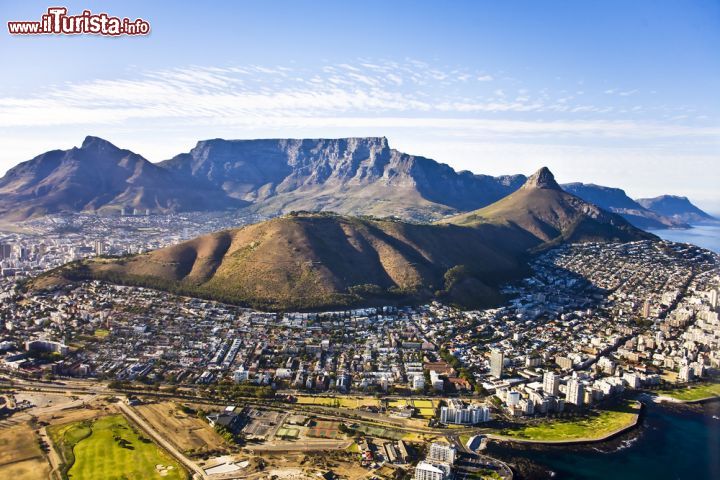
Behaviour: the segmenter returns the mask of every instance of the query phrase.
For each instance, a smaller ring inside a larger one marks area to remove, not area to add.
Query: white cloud
[[[628,107],[619,97],[635,94],[637,90],[622,91],[615,88],[593,93],[587,85],[578,93],[542,88],[528,89],[515,80],[509,85],[484,72],[465,69],[441,69],[413,60],[397,63],[364,60],[354,64],[327,65],[311,70],[280,66],[194,67],[146,72],[120,79],[101,79],[65,84],[26,96],[0,96],[0,140],[4,147],[3,168],[53,148],[67,148],[67,137],[78,143],[85,134],[103,135],[155,160],[165,159],[201,138],[239,138],[273,136],[320,136],[387,135],[411,152],[443,159],[441,147],[454,152],[452,145],[480,145],[478,152],[489,150],[493,144],[525,156],[515,161],[537,164],[532,148],[549,143],[561,144],[564,152],[597,152],[588,156],[614,161],[613,152],[608,146],[651,150],[663,144],[668,157],[689,158],[688,149],[700,149],[704,159],[719,152],[720,124],[681,107],[644,105],[638,100]],[[491,160],[502,164],[505,172],[528,171],[519,165],[505,168],[511,156],[494,151]],[[466,169],[465,159],[474,158],[469,146],[452,164]],[[674,161],[667,166],[655,167],[668,178],[673,178]],[[475,172],[489,173],[490,164],[472,167]],[[596,105],[589,102],[599,93],[606,93]],[[584,92],[582,103],[576,98]]]
[[[312,72],[297,72],[284,67],[249,66],[241,68],[196,67],[148,72],[134,78],[97,80],[63,85],[29,97],[0,97],[0,127],[31,127],[53,125],[114,124],[143,119],[174,119],[180,121],[232,121],[239,118],[299,116],[358,115],[419,112],[441,115],[490,113],[567,112],[603,113],[602,107],[570,105],[571,96],[553,99],[545,92],[538,98],[532,98],[527,89],[518,89],[520,95],[513,100],[506,100],[504,89],[495,89],[493,93],[474,90],[467,81],[469,74],[461,69],[447,73],[413,61],[402,65],[391,63],[382,65],[364,62],[356,66],[347,64],[329,65]],[[464,87],[461,93],[447,94],[447,82]]]

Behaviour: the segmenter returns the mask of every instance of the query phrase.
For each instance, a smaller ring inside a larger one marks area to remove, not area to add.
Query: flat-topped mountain
[[[205,188],[190,187],[185,180],[128,150],[121,149],[106,141],[96,137],[87,137],[79,148],[50,151],[12,168],[0,181],[0,216],[11,219],[21,219],[36,215],[68,211],[101,211],[124,206],[155,211],[172,211],[194,209],[215,209],[229,205],[241,206],[243,202],[237,201],[230,202],[218,201],[213,191]]]
[[[648,209],[661,215],[666,216],[681,222],[688,223],[719,222],[719,220],[692,204],[688,198],[683,196],[665,195],[653,198],[646,198],[637,200],[639,204]]]
[[[598,206],[603,209],[620,215],[634,225],[640,228],[647,229],[678,228],[690,228],[687,223],[676,218],[666,216],[653,211],[646,208],[631,198],[621,189],[592,184],[576,183],[562,184],[563,189],[568,192]]]
[[[391,148],[384,137],[322,139],[202,140],[189,152],[156,164],[151,163],[139,155],[96,137],[87,137],[79,148],[50,151],[14,167],[0,180],[0,219],[19,220],[48,213],[75,212],[111,214],[123,208],[149,210],[153,213],[241,209],[270,216],[297,211],[330,211],[348,215],[368,215],[416,221],[432,221],[451,215],[483,208],[519,189],[527,178],[523,175],[490,176],[455,170],[449,166],[421,156],[410,155]],[[628,198],[622,190],[583,184],[567,184],[563,188],[581,198],[620,215],[641,228],[683,227],[682,213],[668,215],[648,209]],[[689,211],[693,220],[702,218]]]
[[[231,140],[220,139],[201,141],[191,151],[154,165],[138,155],[96,137],[87,137],[80,148],[48,152],[12,168],[0,181],[0,217],[16,220],[48,213],[81,211],[107,213],[126,207],[148,209],[154,212],[219,210],[230,208],[250,207],[257,212],[272,215],[298,210],[331,211],[356,215],[396,216],[405,219],[426,220],[487,205],[517,189],[525,179],[522,175],[496,177],[456,171],[449,166],[424,157],[409,155],[390,148],[386,138]]]
[[[495,177],[456,171],[449,166],[424,157],[409,155],[390,148],[386,138],[363,138],[321,139],[215,140],[201,141],[190,151],[158,165],[220,188],[230,197],[254,203],[256,210],[271,214],[298,210],[331,211],[355,215],[393,216],[417,219],[437,217],[458,211],[473,209],[492,203],[518,188],[525,179],[520,175]]]
[[[487,223],[504,226],[510,229],[519,229],[532,235],[536,241],[535,247],[545,244],[554,244],[560,242],[605,241],[630,241],[655,237],[633,226],[620,216],[604,210],[565,191],[558,185],[549,169],[543,167],[530,177],[521,188],[496,203],[478,210],[444,219],[439,223],[466,226],[473,226]]]
[[[500,301],[496,286],[526,272],[526,260],[532,250],[563,242],[594,241],[624,241],[657,238],[630,225],[619,216],[604,211],[561,190],[548,169],[541,169],[516,192],[484,209],[435,224],[418,224],[316,213],[296,213],[236,229],[210,234],[167,248],[122,259],[97,259],[69,265],[35,281],[36,286],[86,279],[101,279],[113,282],[146,286],[266,309],[322,309],[394,302],[408,304],[438,298],[467,307],[489,305]]]

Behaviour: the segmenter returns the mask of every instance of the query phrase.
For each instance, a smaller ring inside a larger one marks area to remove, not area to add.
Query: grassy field
[[[689,387],[669,390],[661,390],[656,393],[682,401],[696,401],[714,397],[720,396],[720,382],[718,383],[710,383],[694,385]]]
[[[49,432],[56,446],[69,466],[68,478],[72,480],[99,479],[158,479],[179,480],[188,478],[186,473],[175,460],[128,424],[124,417],[117,415],[112,415],[93,420],[50,427]]]
[[[184,413],[174,402],[162,402],[142,405],[137,407],[137,411],[165,438],[172,442],[177,448],[185,453],[200,453],[210,451],[222,450],[226,448],[225,440],[212,428],[205,422],[194,416]]]
[[[370,436],[384,438],[394,440],[399,440],[405,438],[405,433],[400,431],[390,429],[377,426],[373,426],[364,424],[360,424],[356,429],[358,431]]]
[[[422,399],[424,400],[413,400],[413,406],[417,409],[417,413],[419,417],[427,419],[427,418],[431,418],[435,415],[437,402],[433,400]]]
[[[400,409],[404,408],[408,406],[412,406],[412,402],[409,400],[400,399],[400,400],[395,399],[393,400],[389,400],[388,403],[388,408],[400,408]]]
[[[379,402],[377,398],[373,397],[357,397],[353,396],[349,397],[329,397],[309,395],[300,395],[297,398],[297,404],[325,406],[339,408],[355,409],[367,406],[378,406]]]
[[[498,433],[502,436],[522,440],[556,442],[590,440],[600,439],[634,424],[639,413],[639,404],[629,402],[607,410],[596,411],[580,419],[547,421],[540,424],[502,430]]]
[[[290,427],[280,427],[276,433],[275,437],[287,440],[295,440],[299,438],[299,429]]]
[[[47,479],[49,472],[49,465],[45,460],[39,446],[36,436],[29,426],[22,424],[0,430],[0,478],[7,479]]]

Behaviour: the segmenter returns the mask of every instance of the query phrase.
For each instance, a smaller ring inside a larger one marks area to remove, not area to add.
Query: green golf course
[[[152,479],[181,480],[188,478],[184,469],[169,455],[129,424],[122,415],[110,415],[91,421],[85,421],[51,427],[48,431],[65,464],[64,472],[70,480],[112,479],[125,479],[129,480]]]

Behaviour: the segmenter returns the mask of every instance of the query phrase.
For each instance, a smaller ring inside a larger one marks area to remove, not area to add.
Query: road
[[[512,473],[508,466],[502,462],[467,450],[459,439],[459,435],[482,433],[482,429],[475,427],[452,429],[408,426],[400,419],[391,419],[381,414],[320,406],[313,406],[264,401],[249,397],[244,403],[258,407],[313,415],[319,418],[347,422],[365,423],[403,432],[436,436],[444,435],[453,443],[457,445],[460,452],[464,452],[469,463],[463,467],[468,476],[482,468],[491,468],[497,471],[506,479],[512,479]],[[13,380],[12,389],[19,390],[64,393],[70,392],[97,395],[112,395],[119,396],[129,394],[181,402],[189,402],[216,406],[225,405],[226,401],[213,400],[205,397],[191,396],[186,393],[124,390],[112,390],[100,382],[71,380],[62,384],[20,380]],[[147,422],[123,402],[119,402],[121,410],[152,437],[155,441],[195,474],[196,478],[208,479],[203,469],[176,449],[173,445],[160,436]],[[246,448],[255,452],[314,451],[346,448],[349,444],[344,445],[339,442],[313,440],[294,442],[247,446]],[[278,431],[274,429],[273,435]]]
[[[122,401],[118,403],[122,412],[148,434],[152,437],[155,442],[161,446],[191,471],[195,473],[194,478],[208,479],[209,478],[205,473],[203,469],[179,451],[168,441],[159,434],[143,419],[130,407]]]
[[[244,447],[254,453],[270,452],[297,451],[316,451],[339,450],[343,450],[347,448],[354,442],[350,441],[324,440],[300,440],[292,442],[280,442],[272,444],[250,445]]]
[[[468,449],[460,440],[458,435],[448,435],[447,438],[452,445],[453,443],[460,454],[460,457],[456,463],[456,479],[473,478],[475,473],[484,469],[489,469],[495,471],[505,480],[513,480],[513,474],[508,465],[501,461]]]
[[[51,470],[49,474],[49,477],[51,480],[55,478],[60,478],[59,472],[60,464],[62,463],[60,459],[56,449],[50,437],[47,432],[46,427],[44,427],[39,430],[40,437],[45,444],[48,445],[49,450],[47,456],[51,466]]]

